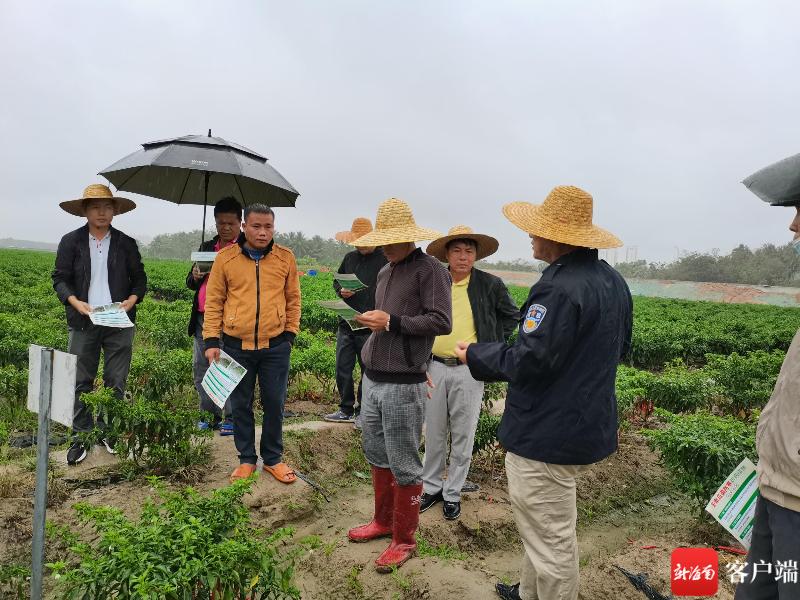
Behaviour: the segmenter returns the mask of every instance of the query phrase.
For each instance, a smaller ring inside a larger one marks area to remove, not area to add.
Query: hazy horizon
[[[54,242],[81,222],[58,209],[57,202],[79,196],[86,184],[104,181],[95,173],[151,140],[207,131],[260,152],[301,192],[296,208],[277,208],[277,229],[331,237],[358,216],[374,218],[378,203],[393,195],[409,202],[420,225],[444,231],[461,222],[501,240],[495,260],[530,259],[529,239],[501,216],[501,205],[518,199],[540,203],[555,184],[577,184],[595,195],[595,223],[615,233],[647,261],[672,260],[678,249],[726,253],[741,242],[752,247],[789,242],[790,210],[766,207],[739,182],[758,168],[800,151],[800,129],[795,106],[800,84],[794,74],[800,43],[795,31],[800,5],[792,2],[597,1],[543,4],[512,2],[239,2],[234,5],[207,1],[34,3],[7,0],[0,28],[0,70],[6,91],[2,123],[6,141],[0,151],[4,187],[0,205],[0,237]],[[200,228],[203,210],[132,195],[139,208],[115,220],[115,226],[137,237]]]

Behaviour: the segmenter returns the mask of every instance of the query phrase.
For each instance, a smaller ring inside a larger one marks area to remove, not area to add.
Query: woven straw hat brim
[[[577,226],[573,224],[561,222],[549,218],[541,212],[542,205],[536,205],[526,202],[514,202],[503,206],[503,213],[510,222],[529,234],[558,242],[582,247],[603,249],[623,246],[623,242],[612,233],[595,225],[584,227]]]
[[[405,226],[403,227],[376,229],[363,236],[349,242],[349,244],[358,247],[375,247],[398,243],[405,243],[436,239],[442,235],[439,231],[413,226]]]
[[[84,198],[65,201],[59,203],[59,206],[65,211],[75,216],[85,217],[84,206],[84,201],[91,199],[104,199],[113,200],[115,207],[114,216],[129,212],[136,208],[136,204],[130,199],[119,197],[113,197],[109,198]]]
[[[348,230],[347,231],[343,231],[335,233],[335,240],[345,243],[349,243],[355,239],[356,239],[355,234]]]
[[[448,235],[436,239],[427,246],[426,253],[433,256],[442,262],[447,262],[446,249],[446,245],[451,241],[457,239],[469,239],[475,241],[477,246],[476,260],[481,260],[495,253],[499,246],[498,240],[490,236],[484,234],[468,233],[462,233],[458,234]]]

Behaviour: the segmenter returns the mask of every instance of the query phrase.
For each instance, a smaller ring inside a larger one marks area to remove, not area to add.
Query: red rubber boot
[[[348,537],[353,542],[364,542],[374,539],[387,536],[392,534],[393,511],[394,505],[394,489],[396,485],[391,469],[372,466],[372,475],[375,507],[373,520],[369,523],[349,530]]]
[[[395,491],[392,538],[390,546],[376,559],[375,564],[378,571],[382,573],[388,573],[401,565],[413,556],[417,546],[415,535],[419,521],[419,505],[422,492],[422,483],[413,485],[405,486],[395,485]]]

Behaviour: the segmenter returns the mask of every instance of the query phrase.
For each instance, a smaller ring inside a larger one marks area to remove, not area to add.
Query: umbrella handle
[[[201,245],[200,249],[201,251],[205,241],[206,221],[206,217],[208,197],[208,191],[210,176],[210,172],[205,170],[204,208],[203,213],[203,222],[201,236]]]

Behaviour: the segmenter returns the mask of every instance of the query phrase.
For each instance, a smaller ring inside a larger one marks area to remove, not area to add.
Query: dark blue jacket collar
[[[251,258],[247,250],[244,246],[246,238],[242,231],[237,239],[237,244],[240,246],[241,252],[245,257]],[[263,257],[270,253],[273,248],[274,244],[274,239],[272,239],[264,250]]]

